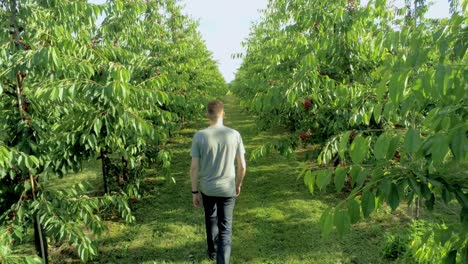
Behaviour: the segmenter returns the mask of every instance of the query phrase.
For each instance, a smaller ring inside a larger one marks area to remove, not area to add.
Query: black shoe
[[[211,260],[215,260],[216,258],[216,252],[208,252],[208,258]]]

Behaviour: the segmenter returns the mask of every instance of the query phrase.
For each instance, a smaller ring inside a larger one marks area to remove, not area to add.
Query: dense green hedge
[[[441,226],[426,236],[432,240],[415,242],[415,255],[420,262],[466,261],[468,257],[468,193],[467,162],[468,157],[467,124],[467,32],[466,0],[460,8],[452,1],[453,12],[448,19],[424,19],[425,1],[415,1],[415,7],[399,9],[388,5],[385,0],[371,1],[363,6],[357,1],[333,0],[329,1],[307,0],[271,0],[261,20],[255,25],[247,41],[243,62],[232,85],[233,91],[243,99],[244,106],[257,116],[264,127],[285,126],[292,132],[292,137],[262,147],[254,156],[273,149],[289,154],[298,146],[315,143],[320,145],[321,151],[317,159],[319,167],[310,168],[305,164],[301,174],[310,191],[333,184],[337,191],[341,191],[346,183],[353,188],[347,199],[323,214],[321,223],[324,236],[328,236],[334,228],[341,234],[346,233],[352,225],[385,203],[394,210],[403,202],[423,201],[428,209],[432,209],[437,199],[447,204],[456,201],[460,207],[460,222],[453,226]]]
[[[197,29],[197,24],[181,12],[181,8],[175,0],[148,1],[139,0],[129,1],[110,0],[102,5],[89,4],[85,1],[21,0],[4,0],[0,4],[0,263],[22,262],[25,258],[16,254],[14,244],[20,244],[29,227],[34,226],[37,250],[46,257],[48,237],[57,243],[68,243],[74,246],[82,260],[87,261],[98,253],[89,235],[100,235],[106,229],[99,216],[100,212],[114,207],[128,223],[134,220],[126,198],[138,196],[138,188],[145,166],[155,163],[160,170],[170,165],[170,152],[165,146],[168,140],[181,126],[187,118],[191,119],[199,115],[206,100],[226,93],[226,85]],[[52,190],[44,188],[52,176],[67,177],[71,172],[80,170],[83,161],[98,158],[102,161],[104,190],[92,195],[87,195],[89,189],[83,184],[64,190]],[[26,258],[27,261],[40,261],[36,258]]]

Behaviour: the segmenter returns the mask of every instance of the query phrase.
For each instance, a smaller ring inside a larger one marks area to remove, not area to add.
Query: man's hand
[[[200,206],[200,197],[198,191],[198,178],[199,162],[199,158],[193,157],[192,158],[190,172],[191,177],[192,189],[192,194],[193,205],[195,208],[199,208]],[[193,193],[193,192],[197,192],[195,193]]]
[[[246,165],[245,158],[243,154],[238,154],[236,157],[237,163],[237,167],[236,186],[236,196],[238,196],[240,195],[242,183],[246,173]]]
[[[193,205],[195,208],[199,208],[200,206],[200,197],[198,193],[196,194],[192,194]]]
[[[236,196],[239,196],[241,191],[241,185],[237,185],[239,186],[236,186]]]

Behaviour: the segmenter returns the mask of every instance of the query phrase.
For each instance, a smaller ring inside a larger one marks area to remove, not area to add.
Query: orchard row
[[[101,215],[118,212],[128,223],[134,220],[127,202],[128,197],[137,198],[140,180],[145,167],[156,166],[158,173],[164,173],[170,163],[170,153],[166,147],[168,140],[180,127],[186,119],[198,116],[206,98],[225,93],[226,85],[197,29],[197,23],[181,13],[181,8],[175,0],[144,1],[140,0],[130,1],[110,0],[99,6],[85,1],[25,0],[6,0],[0,2],[0,263],[34,263],[47,262],[47,242],[58,244],[67,243],[76,248],[82,261],[86,262],[98,252],[90,236],[100,235],[106,228]],[[61,190],[46,187],[50,181],[80,170],[83,162],[99,158],[102,164],[103,189],[97,192],[82,183],[73,188]],[[33,226],[36,248],[40,257],[26,257],[15,249],[15,244],[20,244]]]
[[[459,204],[459,223],[451,226],[441,225],[426,235],[427,240],[413,242],[415,258],[424,263],[468,261],[468,192],[467,163],[468,155],[467,132],[468,126],[467,83],[468,59],[466,55],[468,34],[466,0],[458,7],[456,1],[450,1],[451,17],[442,19],[425,19],[424,14],[427,7],[425,1],[417,1],[401,9],[392,6],[384,0],[370,1],[365,5],[359,5],[358,1],[332,0],[277,0],[270,1],[261,21],[255,24],[246,43],[246,53],[231,89],[243,99],[243,105],[256,115],[265,128],[281,125],[291,130],[292,137],[264,146],[254,156],[276,149],[286,154],[298,147],[317,143],[322,149],[317,158],[318,166],[310,167],[310,162],[305,162],[301,175],[311,193],[317,189],[324,190],[331,184],[338,193],[349,188],[349,196],[333,208],[324,213],[320,221],[325,238],[335,229],[341,234],[346,233],[352,225],[384,204],[394,210],[403,202],[422,201],[430,211],[437,201]]]

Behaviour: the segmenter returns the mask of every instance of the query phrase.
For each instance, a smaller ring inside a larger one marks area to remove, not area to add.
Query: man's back
[[[193,157],[199,158],[200,172],[200,188],[203,193],[210,196],[225,197],[232,197],[236,195],[235,184],[235,171],[234,162],[237,155],[245,152],[240,134],[236,130],[220,125],[222,126],[212,126],[197,132],[194,136],[192,144],[191,155]]]
[[[202,196],[205,218],[207,249],[208,257],[213,260],[215,257],[218,264],[229,264],[231,251],[231,241],[233,214],[236,198],[240,195],[242,183],[246,172],[246,167],[244,155],[245,151],[240,134],[236,130],[223,126],[223,119],[225,115],[224,108],[224,104],[218,100],[214,100],[208,103],[206,115],[211,125],[207,128],[199,131],[193,137],[191,153],[192,159],[190,167],[190,172],[192,192],[192,201],[195,208],[200,207],[200,198],[199,187]],[[237,176],[235,171],[234,163],[237,159]],[[198,183],[200,177],[200,186]]]

